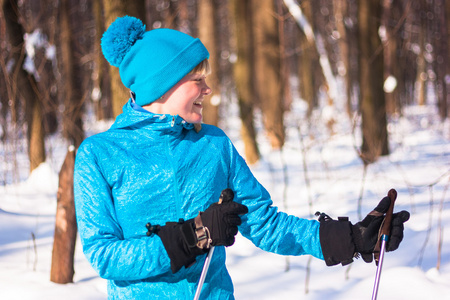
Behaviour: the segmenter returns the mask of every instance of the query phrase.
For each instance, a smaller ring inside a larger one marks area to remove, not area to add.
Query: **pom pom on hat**
[[[114,66],[119,67],[125,56],[136,42],[138,40],[143,38],[145,31],[145,25],[143,25],[142,21],[134,17],[129,16],[125,16],[116,19],[116,21],[111,24],[108,29],[103,35],[101,41],[101,45],[104,56],[109,63]]]
[[[152,103],[163,95],[201,62],[209,57],[208,51],[199,39],[179,31],[165,28],[146,31],[141,20],[129,16],[125,16],[116,19],[109,27],[102,37],[101,45],[104,56],[111,65],[118,67],[121,79],[124,85],[135,93],[135,100],[137,104],[142,106]]]

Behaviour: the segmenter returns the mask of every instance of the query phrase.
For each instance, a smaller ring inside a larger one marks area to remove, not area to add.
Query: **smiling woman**
[[[199,68],[198,67],[196,72],[190,73],[183,78],[160,98],[149,104],[142,107],[152,113],[161,114],[179,115],[187,122],[195,124],[202,122],[202,103],[205,96],[209,95],[212,91],[206,83],[206,69],[209,65],[206,60],[201,65],[205,67]]]
[[[255,245],[264,250],[283,255],[298,255],[309,254],[324,260],[328,265],[350,263],[356,252],[361,252],[366,261],[372,254],[372,236],[377,233],[377,222],[381,221],[384,211],[377,211],[375,220],[368,218],[354,226],[347,221],[336,221],[323,217],[321,222],[304,219],[278,211],[266,189],[258,182],[230,140],[220,128],[206,124],[199,129],[194,126],[201,123],[204,97],[212,92],[205,79],[209,73],[208,52],[201,41],[181,32],[169,29],[155,29],[146,32],[141,20],[129,16],[116,19],[102,37],[102,48],[105,58],[119,69],[122,81],[132,92],[132,96],[109,130],[86,139],[78,149],[75,166],[74,186],[77,222],[84,253],[93,267],[101,277],[108,279],[108,293],[110,299],[192,299],[198,286],[203,299],[234,299],[233,284],[225,263],[226,255],[225,247],[233,245],[238,231]],[[208,260],[212,271],[207,274],[202,288],[198,283],[208,251],[214,254]],[[397,239],[391,239],[393,250],[401,242],[405,217],[396,221]]]

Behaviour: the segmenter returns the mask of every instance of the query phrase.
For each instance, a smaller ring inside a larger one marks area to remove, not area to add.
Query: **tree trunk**
[[[340,52],[340,56],[342,60],[342,66],[338,68],[338,73],[345,79],[346,101],[346,106],[348,115],[351,119],[353,113],[351,102],[352,91],[351,72],[350,68],[349,41],[350,37],[347,33],[347,28],[345,20],[347,18],[349,18],[348,1],[346,0],[336,0],[335,3],[335,12],[336,26],[339,33],[339,38],[338,43]]]
[[[126,15],[134,16],[142,20],[144,24],[146,23],[145,16],[145,0],[103,0],[103,4],[105,17],[105,28],[106,28],[119,17]],[[123,84],[121,80],[118,68],[110,65],[109,67],[109,71],[111,83],[111,97],[113,116],[115,117],[122,113],[122,109],[129,98],[129,91]]]
[[[217,7],[214,0],[199,0],[198,5],[199,10],[198,19],[199,37],[210,53],[209,61],[211,66],[211,74],[209,75],[207,80],[212,92],[209,96],[205,97],[203,112],[203,122],[209,124],[217,126],[218,124],[218,112],[220,95],[221,91],[219,81],[219,67],[218,60],[220,56],[218,49],[218,36],[216,20],[217,20]]]
[[[11,56],[15,64],[12,69],[12,73],[9,81],[12,85],[10,99],[16,102],[23,98],[26,104],[26,114],[28,149],[30,168],[31,172],[40,165],[46,158],[45,151],[43,117],[41,104],[37,90],[37,83],[33,75],[29,74],[24,70],[23,66],[25,54],[25,50],[23,37],[25,32],[22,26],[19,22],[17,0],[2,0],[2,6],[8,38],[11,44],[13,51]]]
[[[259,103],[262,111],[264,127],[273,149],[281,149],[285,141],[285,135],[283,118],[284,110],[284,99],[280,76],[281,69],[280,64],[279,37],[278,26],[275,11],[274,0],[252,0],[252,12],[254,15],[253,25],[253,30],[255,45],[254,49],[255,63],[256,90]],[[243,30],[250,30],[248,28]]]
[[[446,74],[450,74],[450,58],[449,54],[450,40],[450,1],[437,0],[440,9],[437,17],[438,19],[439,38],[435,38],[435,42],[437,46],[437,56],[435,64],[437,76],[437,92],[439,113],[441,120],[445,120],[448,116],[450,108],[450,84],[446,78]]]
[[[77,147],[80,145],[84,138],[84,133],[82,127],[82,120],[81,120],[83,101],[83,86],[81,82],[82,73],[81,70],[81,62],[77,58],[81,55],[77,55],[77,40],[73,32],[73,28],[71,26],[70,17],[70,4],[68,0],[62,0],[60,7],[60,38],[62,74],[64,79],[63,94],[64,104],[63,121],[63,133],[66,138]]]
[[[303,31],[299,31],[299,41],[301,50],[298,57],[299,77],[300,84],[299,85],[300,95],[308,104],[307,116],[310,117],[313,110],[318,104],[317,96],[318,92],[317,87],[318,87],[317,80],[321,73],[321,67],[319,63],[319,55],[314,40],[310,40]],[[313,26],[313,16],[311,2],[306,1],[302,5],[302,10],[310,25]]]
[[[233,0],[230,2],[232,11],[235,18],[234,35],[236,44],[237,56],[237,60],[233,66],[233,71],[240,111],[240,115],[242,122],[241,135],[244,143],[246,160],[248,164],[254,164],[259,160],[260,156],[258,146],[256,140],[256,132],[254,126],[254,119],[255,87],[254,76],[253,35],[251,31],[252,17],[252,13],[250,5],[250,0]]]
[[[358,92],[360,76],[359,78],[358,45],[358,30],[357,26],[358,10],[358,0],[352,0],[347,2],[348,20],[347,30],[348,52],[348,70],[347,83],[349,90],[348,109],[350,113],[351,118],[353,118],[353,111],[359,109],[359,90]]]
[[[109,65],[109,69],[111,93],[111,99],[113,115],[115,117],[122,113],[122,108],[129,98],[129,93],[128,89],[124,86],[121,80],[118,68],[113,66]],[[116,0],[112,1],[108,0],[104,0],[103,2],[105,18],[105,28],[107,29],[111,23],[113,23],[117,18],[125,15],[125,0]]]
[[[43,121],[45,135],[50,135],[56,133],[58,128],[58,117],[59,101],[57,93],[58,89],[57,87],[58,81],[56,77],[57,72],[55,66],[57,66],[56,57],[47,57],[48,45],[38,45],[34,48],[35,52],[33,59],[38,80],[37,81]],[[54,0],[43,0],[39,1],[25,1],[20,9],[27,15],[27,23],[31,25],[29,31],[39,31],[43,38],[47,40],[49,45],[55,45],[55,37],[58,33],[56,20],[58,13],[58,8],[54,5]]]
[[[188,34],[193,35],[190,27],[189,20],[189,9],[188,5],[187,0],[178,0],[177,2],[176,25],[176,29],[182,32],[184,32]]]
[[[399,100],[402,89],[399,88],[399,81],[403,81],[405,69],[401,67],[405,59],[403,55],[399,55],[400,51],[402,37],[401,34],[404,30],[404,24],[405,16],[409,11],[408,7],[404,8],[402,1],[392,2],[388,0],[383,0],[383,23],[386,29],[386,39],[384,42],[384,53],[385,79],[390,76],[396,79],[396,87],[392,90],[385,90],[386,102],[386,108],[388,113],[396,113],[400,112],[401,104]]]
[[[446,37],[446,52],[443,52],[442,55],[448,55],[444,60],[445,70],[445,74],[450,74],[450,59],[449,55],[450,45],[450,1],[446,0],[444,4],[445,4],[445,13],[443,12],[441,13],[446,15],[443,17],[445,20],[445,24],[442,24],[443,27],[442,32],[444,32]],[[447,80],[447,76],[444,74],[443,91],[443,101],[446,103],[443,103],[441,108],[447,111],[441,115],[447,117],[450,113],[450,84]]]
[[[73,185],[75,156],[75,147],[70,146],[59,174],[59,185],[57,195],[57,206],[52,257],[50,280],[56,283],[69,283],[73,282],[74,270],[74,254],[77,232],[77,228],[75,212]]]
[[[420,18],[419,35],[419,45],[420,51],[418,55],[416,63],[417,63],[417,70],[415,84],[416,88],[417,102],[420,105],[425,105],[426,101],[426,87],[427,77],[426,68],[425,51],[426,41],[425,43],[426,35],[426,21],[424,20],[426,17],[426,12],[425,15]],[[420,0],[421,7],[420,11],[425,11],[425,0]]]
[[[417,55],[416,51],[412,51],[410,44],[417,45],[418,43],[418,26],[420,11],[420,1],[406,1],[402,10],[405,15],[405,24],[404,26],[405,30],[402,34],[402,39],[399,40],[401,52],[400,56],[397,62],[398,66],[401,70],[402,76],[398,81],[399,101],[401,107],[415,103],[415,97],[414,93],[415,87],[415,82],[417,71]]]
[[[45,137],[45,132],[43,122],[43,114],[42,110],[41,103],[38,98],[27,102],[27,125],[28,123],[27,135],[29,143],[29,152],[30,168],[30,172],[37,168],[41,163],[45,162],[46,158],[44,141]],[[34,86],[34,88],[37,88],[35,80],[30,78],[30,80]],[[35,92],[32,93],[36,94]]]
[[[109,65],[104,58],[101,49],[101,38],[105,30],[105,23],[103,13],[103,6],[101,1],[93,1],[92,6],[94,19],[95,21],[95,27],[94,56],[95,54],[94,63],[94,68],[92,76],[93,77],[94,95],[91,97],[94,103],[94,107],[97,120],[104,120],[112,117],[112,109],[110,99],[110,91],[108,65]]]
[[[381,17],[381,3],[377,0],[363,0],[358,3],[359,10],[358,15],[359,36],[358,34],[359,46],[360,83],[363,142],[361,152],[361,157],[364,163],[372,163],[381,155],[385,155],[389,154],[385,101],[383,86],[383,55],[382,51],[377,51],[382,45],[378,33]]]

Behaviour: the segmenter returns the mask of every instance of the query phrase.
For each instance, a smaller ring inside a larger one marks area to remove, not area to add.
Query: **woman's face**
[[[190,123],[201,123],[202,119],[202,104],[205,96],[209,95],[212,91],[206,83],[206,76],[200,73],[196,73],[192,74],[188,74],[166,93],[162,100],[158,100],[155,102],[160,102],[160,109],[162,109],[155,113],[178,115],[186,121]]]

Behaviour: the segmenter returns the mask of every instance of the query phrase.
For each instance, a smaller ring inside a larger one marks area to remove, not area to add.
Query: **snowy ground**
[[[358,221],[358,199],[362,190],[363,198],[360,214],[365,216],[392,187],[398,191],[396,210],[405,209],[411,211],[411,219],[406,223],[405,238],[399,250],[386,254],[380,285],[378,299],[450,299],[450,158],[450,124],[438,122],[435,113],[426,108],[413,107],[405,111],[405,117],[389,120],[391,154],[369,167],[364,181],[362,165],[356,154],[354,147],[357,134],[352,135],[349,124],[341,122],[336,125],[336,135],[330,136],[317,124],[315,131],[302,128],[302,141],[293,121],[288,118],[288,141],[283,152],[271,151],[262,135],[261,142],[262,161],[252,168],[256,176],[271,193],[275,203],[281,210],[310,219],[310,212],[323,211],[334,217],[347,215],[354,222]],[[0,299],[106,299],[106,282],[95,274],[84,257],[77,242],[74,284],[63,285],[49,282],[56,206],[57,173],[63,161],[65,143],[54,136],[50,141],[53,156],[28,177],[24,166],[14,173],[7,146],[0,145],[0,258]],[[371,299],[376,267],[358,260],[349,267],[326,267],[322,261],[305,256],[301,257],[285,257],[263,252],[238,235],[236,244],[228,249],[227,264],[235,285],[236,299]],[[236,130],[226,130],[240,151],[242,147]],[[26,159],[22,154],[16,154],[19,165]],[[303,154],[307,165],[304,169]],[[311,184],[306,184],[305,177]]]

